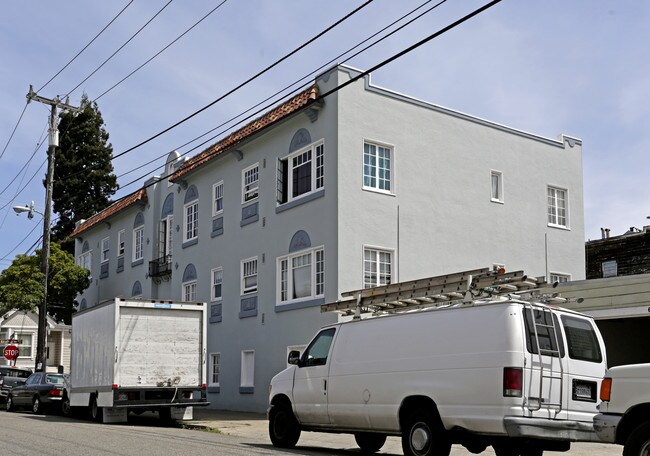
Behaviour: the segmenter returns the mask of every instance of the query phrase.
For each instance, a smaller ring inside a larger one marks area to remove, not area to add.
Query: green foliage
[[[60,248],[57,243],[52,243],[50,249],[48,287],[48,314],[56,320],[70,325],[76,296],[89,286],[89,271],[74,264],[74,257]],[[41,304],[44,294],[43,275],[40,269],[41,259],[41,254],[38,250],[34,255],[18,255],[9,267],[0,273],[0,312],[4,313],[13,309],[30,311],[35,309]]]
[[[63,242],[73,230],[77,221],[88,218],[106,208],[110,203],[110,197],[118,190],[117,177],[113,174],[112,157],[112,145],[108,142],[109,134],[105,129],[103,119],[96,103],[91,103],[84,93],[81,103],[82,112],[75,114],[68,112],[61,112],[59,124],[60,138],[59,146],[56,150],[53,189],[53,208],[60,218],[53,228],[52,235],[53,240]],[[73,254],[74,245],[67,242],[63,248]]]

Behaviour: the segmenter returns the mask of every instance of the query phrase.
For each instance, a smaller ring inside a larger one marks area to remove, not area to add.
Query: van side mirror
[[[291,350],[288,356],[288,363],[291,364],[295,365],[299,365],[300,361],[300,352],[296,350]]]

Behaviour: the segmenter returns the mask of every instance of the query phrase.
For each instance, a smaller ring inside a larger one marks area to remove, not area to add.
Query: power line
[[[101,94],[93,100],[95,102],[111,91],[150,62],[174,44],[209,16],[223,5],[228,0],[224,0],[205,15],[184,32],[171,42],[134,70],[115,84]]]
[[[114,22],[133,2],[135,0],[130,0],[128,4],[103,28],[100,31],[92,40],[88,43],[68,62],[53,76],[40,88],[35,92],[39,92],[47,86],[77,58]]]
[[[41,223],[42,222],[37,222],[34,226],[30,232],[11,250],[1,258],[0,257],[0,261],[3,261],[8,257],[22,245],[40,225]]]
[[[28,103],[27,101],[13,130],[4,147],[2,151],[2,153],[0,153],[0,159],[2,158],[6,151],[18,127],[22,119],[27,107]]]
[[[16,196],[24,191],[25,189],[29,184],[36,176],[47,162],[47,157],[40,166],[24,186],[17,192]],[[14,200],[12,200],[0,207],[0,211],[4,209],[11,204]]]
[[[124,43],[112,54],[105,60],[92,72],[84,79],[71,90],[66,94],[64,98],[68,96],[77,89],[100,69],[131,41],[146,27],[170,4],[171,4],[173,0],[169,0],[156,14],[152,17],[134,34]]]
[[[322,31],[312,38],[264,69],[202,108],[151,137],[113,157],[114,159],[126,154],[142,146],[164,134],[180,125],[204,111],[254,80],[289,58],[313,42],[365,7],[375,0],[367,0],[367,1]]]

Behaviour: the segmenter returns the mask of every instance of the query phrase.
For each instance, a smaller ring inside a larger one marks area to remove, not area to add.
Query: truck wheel
[[[161,408],[158,413],[159,413],[159,420],[165,424],[170,424],[172,423],[171,410],[170,408]]]
[[[274,405],[269,412],[269,433],[273,446],[281,448],[293,448],[298,442],[301,432],[299,425],[291,409],[284,405]]]
[[[386,441],[386,435],[374,433],[358,433],[354,434],[355,440],[360,449],[362,453],[366,454],[375,453],[379,451],[382,448]]]
[[[103,420],[103,412],[102,408],[98,406],[97,401],[97,397],[93,396],[91,400],[90,410],[90,414],[92,421],[98,422],[102,422]]]
[[[449,456],[451,449],[451,444],[446,435],[443,427],[428,413],[424,411],[418,411],[405,421],[402,431],[402,448],[405,456]]]
[[[13,412],[15,409],[15,407],[12,396],[10,395],[7,396],[5,407],[7,412]]]
[[[628,437],[624,445],[623,456],[650,456],[650,421],[646,421],[635,428]]]
[[[35,414],[41,414],[43,411],[43,407],[39,396],[35,396],[33,399],[32,408],[32,412]]]

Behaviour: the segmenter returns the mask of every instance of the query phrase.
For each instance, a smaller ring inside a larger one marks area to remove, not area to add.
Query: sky
[[[6,268],[17,254],[30,253],[42,234],[41,218],[14,214],[12,206],[33,203],[41,212],[45,204],[44,184],[49,107],[36,102],[25,105],[30,84],[45,98],[69,96],[69,104],[77,106],[84,92],[99,105],[115,156],[141,143],[224,95],[365,3],[361,0],[133,0],[107,2],[26,0],[19,2],[3,2],[0,24],[0,270]],[[585,240],[601,238],[601,228],[610,228],[613,236],[650,224],[650,184],[650,45],[650,2],[642,0],[504,0],[474,18],[372,73],[373,84],[472,115],[552,139],[564,134],[583,140]],[[237,126],[232,122],[187,146],[181,146],[233,118],[301,78],[310,76],[332,59],[364,71],[487,3],[487,1],[448,0],[378,45],[350,59],[338,56],[425,2],[421,0],[375,0],[324,35],[261,76],[176,128],[112,161],[121,187],[114,199],[137,190],[149,176],[161,173],[167,153],[173,150],[193,156],[206,146],[190,149],[210,137],[218,135],[209,145]],[[205,19],[141,69],[108,92],[104,93],[207,15]],[[79,52],[126,6],[122,14],[56,78],[44,85]],[[161,9],[160,13],[134,37],[135,33]],[[417,12],[424,11],[438,3],[432,0]]]

